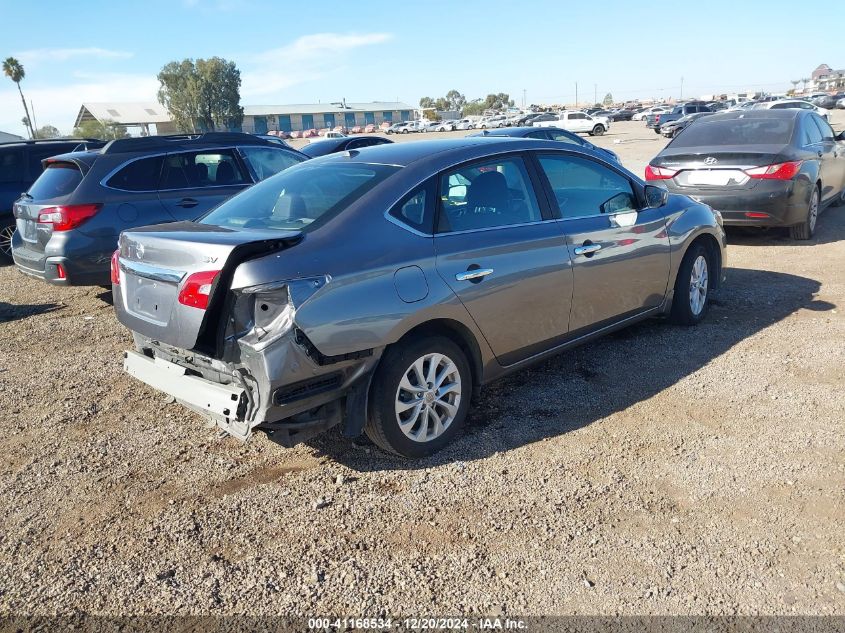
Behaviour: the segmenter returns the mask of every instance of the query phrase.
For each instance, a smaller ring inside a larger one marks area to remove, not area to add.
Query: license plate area
[[[31,243],[37,242],[37,224],[34,220],[19,218],[17,221],[17,229],[24,241]]]
[[[151,280],[129,273],[125,275],[126,308],[131,314],[160,326],[164,326],[168,324],[177,292],[177,285],[157,280]]]
[[[745,184],[749,179],[748,175],[741,170],[729,169],[715,169],[709,170],[704,169],[700,170],[690,170],[686,172],[686,180],[688,185],[711,186],[737,186]]]

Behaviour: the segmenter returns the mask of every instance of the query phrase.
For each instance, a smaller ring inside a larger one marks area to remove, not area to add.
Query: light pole
[[[683,86],[684,80],[683,75],[680,79],[680,98],[682,101],[683,97]]]
[[[523,89],[523,96],[522,105],[524,109],[526,106],[526,89]]]
[[[597,84],[594,84],[594,107],[597,102]]]
[[[575,108],[577,111],[578,107],[578,82],[575,82]]]

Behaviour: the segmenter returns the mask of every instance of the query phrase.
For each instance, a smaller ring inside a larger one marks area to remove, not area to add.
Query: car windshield
[[[707,117],[687,129],[673,141],[672,147],[685,147],[723,145],[785,145],[789,143],[792,134],[793,120],[780,118],[752,119],[731,119],[714,121]]]
[[[307,230],[326,222],[400,168],[393,166],[362,164],[312,163],[308,162],[291,168],[256,185],[229,199],[201,219],[201,223],[233,228],[267,229],[278,230]]]

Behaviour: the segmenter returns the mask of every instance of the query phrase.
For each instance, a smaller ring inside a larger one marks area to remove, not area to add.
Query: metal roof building
[[[170,115],[163,105],[156,102],[88,102],[82,104],[76,118],[75,128],[85,121],[114,122],[126,127],[138,127],[143,129],[149,134],[151,125],[155,125],[158,134],[176,132],[175,128],[172,124]]]
[[[22,136],[0,131],[0,143],[12,142],[24,140]]]
[[[327,128],[363,126],[369,124],[379,125],[386,121],[392,123],[414,119],[414,107],[402,102],[375,102],[349,103],[343,102],[331,103],[274,105],[244,105],[244,118],[241,131],[253,133],[265,133],[269,131],[289,131]],[[162,105],[156,102],[115,102],[97,103],[87,102],[82,104],[76,119],[76,127],[85,121],[114,122],[127,127],[139,127],[149,134],[151,125],[155,125],[157,134],[177,132],[168,112]]]

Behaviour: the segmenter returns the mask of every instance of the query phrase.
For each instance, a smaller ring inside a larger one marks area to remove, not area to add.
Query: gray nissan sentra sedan
[[[213,420],[227,433],[245,440],[257,429],[287,447],[338,424],[349,437],[365,432],[378,446],[409,458],[430,455],[456,437],[465,421],[472,396],[483,384],[580,343],[651,316],[663,315],[692,326],[704,318],[712,291],[723,278],[726,241],[720,217],[707,206],[647,184],[599,153],[551,141],[496,138],[466,138],[385,145],[326,156],[297,165],[229,199],[197,221],[145,227],[124,232],[112,261],[113,301],[119,320],[134,332],[135,350],[126,352],[125,371]]]

